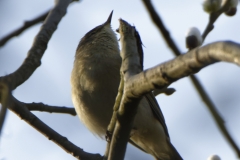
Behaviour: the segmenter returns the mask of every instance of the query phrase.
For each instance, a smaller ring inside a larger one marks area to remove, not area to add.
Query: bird
[[[80,41],[76,51],[75,58],[71,75],[71,91],[73,104],[78,116],[82,122],[93,134],[103,138],[107,132],[107,128],[113,113],[113,108],[118,91],[120,80],[120,70],[122,59],[121,60],[118,40],[116,34],[111,27],[112,11],[106,22],[94,28],[85,34]],[[171,143],[164,117],[156,100],[152,93],[145,94],[140,101],[129,140],[130,143],[145,152],[152,155],[157,160],[181,160],[183,159]]]

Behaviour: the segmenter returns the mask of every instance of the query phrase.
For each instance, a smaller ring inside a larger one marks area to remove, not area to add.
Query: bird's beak
[[[110,25],[111,23],[111,22],[113,11],[112,11],[109,16],[107,20],[104,24],[105,25]]]

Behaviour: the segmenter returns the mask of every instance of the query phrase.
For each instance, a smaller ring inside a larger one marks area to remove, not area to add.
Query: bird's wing
[[[145,95],[145,96],[153,112],[153,113],[155,116],[159,121],[163,127],[166,135],[167,136],[169,137],[168,129],[167,128],[164,117],[158,104],[152,92]],[[142,47],[142,43],[141,38],[137,30],[135,30],[135,35],[137,46],[140,62],[141,68],[142,71],[143,69],[143,62],[144,56]]]
[[[127,141],[132,144],[134,146],[146,153],[148,153],[138,145],[133,141],[130,139]]]
[[[167,128],[164,117],[160,108],[157,102],[157,101],[154,96],[152,92],[145,95],[145,96],[152,110],[155,117],[156,117],[163,127],[166,135],[169,137],[168,129]]]

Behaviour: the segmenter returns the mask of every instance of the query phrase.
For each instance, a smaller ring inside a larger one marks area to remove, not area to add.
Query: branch
[[[49,13],[49,11],[48,11],[43,14],[39,16],[32,20],[26,21],[24,23],[22,27],[20,27],[11,33],[7,35],[1,39],[0,40],[0,47],[1,47],[8,41],[12,38],[19,35],[24,31],[34,25],[45,20],[45,19]]]
[[[53,33],[57,28],[58,23],[59,23],[62,18],[66,13],[66,9],[68,5],[73,1],[71,0],[58,0],[54,7],[49,14],[45,20],[39,32],[36,36],[34,40],[33,45],[29,51],[27,56],[23,64],[13,73],[3,77],[0,77],[0,81],[4,82],[4,83],[8,84],[10,90],[13,90],[27,80],[32,74],[36,69],[38,67],[41,65],[41,59],[44,53],[47,48],[48,41],[49,41]]]
[[[134,117],[135,117],[141,97],[129,97],[129,93],[125,92],[125,84],[128,83],[128,79],[134,75],[140,72],[142,67],[141,60],[139,57],[141,57],[141,53],[139,51],[141,44],[136,43],[141,42],[140,38],[136,32],[135,27],[133,27],[123,20],[121,19],[119,20],[120,24],[119,31],[121,36],[120,41],[121,39],[121,44],[122,48],[121,53],[122,60],[121,73],[123,74],[124,82],[124,92],[120,106],[120,107],[117,113],[117,119],[114,130],[113,136],[111,141],[109,155],[108,160],[123,160],[125,153],[128,140],[129,140],[130,132],[133,126]],[[138,36],[138,41],[136,39]]]
[[[110,143],[112,136],[108,140],[107,149],[106,147],[105,157],[108,157],[110,152],[110,158],[115,160],[117,156],[119,159],[124,158],[127,142],[129,138],[129,134],[131,130],[131,125],[126,127],[120,127],[126,124],[126,120],[128,118],[127,123],[132,121],[134,119],[134,115],[136,114],[135,110],[138,106],[139,99],[129,99],[125,93],[123,98],[124,87],[124,83],[127,82],[128,77],[136,74],[143,70],[143,55],[142,42],[139,34],[136,29],[123,20],[120,19],[120,26],[117,32],[121,31],[120,32],[122,41],[122,48],[121,55],[123,63],[122,63],[120,72],[121,76],[120,84],[118,89],[118,93],[113,109],[114,111],[110,123],[108,127],[107,133],[111,135],[114,131],[115,133],[113,137],[114,140]],[[126,111],[126,106],[130,106],[132,105],[137,105],[130,111]],[[119,123],[117,126],[116,124],[118,119]],[[122,142],[124,143],[119,143],[119,141]],[[132,57],[132,58],[127,57],[129,56]],[[122,106],[120,110],[120,106]],[[126,130],[127,127],[127,132]]]
[[[200,92],[202,99],[209,107],[208,108],[210,112],[214,118],[217,125],[227,140],[233,148],[240,159],[240,150],[236,143],[234,141],[224,124],[224,120],[223,119],[220,115],[220,113],[214,108],[216,108],[214,104],[208,96],[205,95],[207,95],[203,88],[203,85],[202,87],[200,83],[199,85],[197,79],[193,79],[196,77],[192,77],[193,81],[193,82]]]
[[[229,41],[216,42],[203,47],[194,49],[183,55],[178,56],[174,59],[142,72],[141,73],[130,78],[125,89],[130,90],[124,92],[128,92],[131,90],[132,94],[136,96],[137,95],[141,95],[149,92],[156,88],[161,88],[169,85],[179,79],[190,75],[196,73],[208,65],[215,63],[219,61],[224,61],[234,63],[240,66],[240,45],[237,43]],[[141,85],[141,87],[137,86]]]
[[[226,2],[221,9],[217,11],[210,14],[209,16],[209,20],[208,24],[205,29],[202,35],[203,43],[205,39],[208,34],[213,30],[215,21],[216,21],[221,14],[226,11],[227,11],[229,4],[231,1],[232,0],[227,0]]]
[[[173,94],[176,90],[174,88],[170,88],[164,87],[165,88],[158,89],[154,89],[153,92],[154,96],[156,96],[160,94],[163,94],[168,95],[168,96]]]
[[[55,106],[51,106],[41,103],[25,103],[25,106],[29,109],[27,110],[34,111],[39,111],[53,113],[63,113],[70,114],[74,116],[76,116],[76,112],[74,108],[62,107]]]
[[[219,61],[224,61],[234,63],[240,66],[240,45],[236,43],[228,41],[229,42],[218,42],[210,44],[201,48],[197,48],[192,50],[191,51],[172,60],[152,68],[132,77],[131,77],[125,85],[125,92],[133,94],[129,96],[140,96],[151,91],[156,88],[160,88],[165,87],[169,85],[179,79],[195,73],[208,65],[212,64]],[[239,157],[240,157],[240,151],[237,145],[232,138],[224,125],[224,121],[222,119],[218,114],[218,112],[213,108],[209,108],[212,113],[218,126]],[[200,93],[204,96],[204,91]],[[137,86],[141,85],[141,87]],[[211,101],[208,103],[212,103]]]
[[[65,15],[67,6],[73,1],[71,0],[55,0],[55,6],[50,13],[43,24],[41,29],[35,38],[32,48],[28,51],[28,56],[18,70],[11,74],[0,78],[0,102],[3,107],[8,108],[13,112],[17,114],[19,117],[25,121],[34,128],[61,147],[67,152],[71,154],[75,157],[82,160],[98,160],[102,159],[102,156],[98,154],[92,154],[84,152],[82,149],[74,145],[74,144],[67,140],[67,138],[62,136],[49,127],[28,110],[24,103],[20,102],[11,95],[11,91],[28,79],[35,70],[41,63],[41,59],[47,47],[47,44],[61,19]]]
[[[76,146],[72,143],[65,137],[62,136],[55,131],[49,127],[33,114],[26,108],[25,104],[19,101],[12,96],[9,89],[7,85],[3,83],[0,83],[0,92],[1,96],[0,103],[5,107],[6,107],[16,114],[23,120],[26,122],[45,136],[50,140],[54,142],[68,153],[71,154],[78,159],[85,160],[101,160],[102,156],[98,154],[92,154],[85,152],[80,148]]]
[[[231,0],[227,0],[225,3],[218,11],[210,13],[209,16],[209,20],[207,25],[202,35],[202,43],[203,43],[206,37],[214,28],[214,24],[217,19],[218,19],[221,14],[229,10],[229,6],[231,2]]]
[[[150,0],[143,0],[143,2],[150,15],[152,19],[152,20],[158,28],[160,32],[164,38],[169,47],[170,47],[176,56],[181,55],[181,53],[177,46],[171,37],[170,33],[169,32],[165,26],[164,26],[163,22],[160,17],[155,10]]]

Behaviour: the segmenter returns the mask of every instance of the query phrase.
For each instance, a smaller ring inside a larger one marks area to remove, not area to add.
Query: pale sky
[[[77,3],[73,3],[69,6],[68,11],[55,32],[42,59],[42,64],[27,81],[16,89],[12,94],[20,101],[29,103],[34,102],[42,102],[49,105],[73,107],[71,99],[70,77],[76,48],[81,38],[92,28],[105,22],[110,12],[114,10],[111,27],[115,30],[119,25],[117,19],[121,18],[135,25],[141,36],[144,46],[145,59],[144,64],[145,70],[175,57],[152,22],[141,1],[137,0],[124,0],[118,1],[104,0],[98,1],[90,0]],[[219,131],[209,112],[195,90],[189,78],[184,78],[170,85],[177,91],[171,96],[160,95],[157,98],[166,120],[172,143],[185,160],[206,160],[211,154],[218,154],[222,160],[236,160],[237,158],[231,147]],[[22,120],[12,112],[8,112],[0,142],[0,160],[51,160],[55,159],[62,160],[74,160],[75,158],[60,148]],[[240,147],[240,117],[240,102],[238,96],[240,92],[239,78],[240,80],[240,68],[232,64],[222,62],[210,66],[200,71],[197,75],[220,112],[236,142]],[[209,15],[202,10],[202,0],[192,0],[172,1],[154,0],[154,5],[181,51],[186,53],[185,42],[185,34],[189,27],[197,26],[202,33],[207,24]],[[106,144],[105,141],[95,136],[86,129],[77,117],[61,114],[52,114],[40,112],[32,112],[56,131],[87,152],[104,154]],[[52,7],[54,1],[10,0],[0,0],[0,38],[22,25],[25,20],[30,20]],[[39,24],[29,29],[17,37],[9,41],[4,47],[0,48],[0,76],[12,73],[21,65],[41,25]],[[225,40],[240,41],[239,27],[240,23],[240,13],[233,17],[221,16],[217,21],[214,29],[208,36],[203,45],[213,42]],[[154,158],[129,145],[125,160],[146,160]]]

